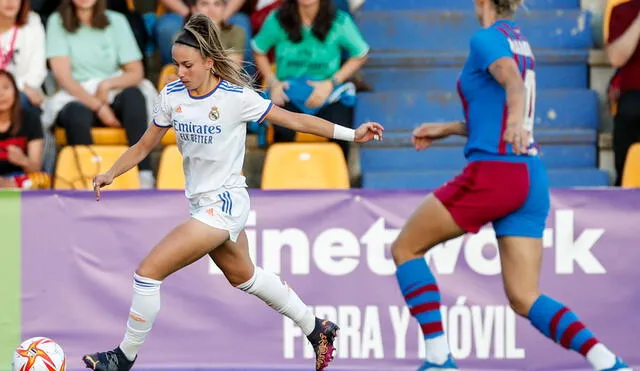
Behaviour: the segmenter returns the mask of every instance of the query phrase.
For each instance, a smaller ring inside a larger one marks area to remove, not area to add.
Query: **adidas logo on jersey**
[[[181,113],[182,111],[182,106],[180,105],[178,105],[175,110],[176,113]]]

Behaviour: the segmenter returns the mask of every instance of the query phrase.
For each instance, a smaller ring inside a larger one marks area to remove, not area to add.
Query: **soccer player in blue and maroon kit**
[[[424,257],[426,251],[443,242],[468,232],[475,233],[485,224],[492,222],[498,240],[505,288],[511,307],[542,333],[562,346],[581,353],[597,371],[632,370],[597,339],[565,305],[541,293],[538,286],[543,246],[542,237],[549,208],[549,187],[545,168],[538,156],[538,148],[533,138],[535,98],[535,60],[530,46],[513,21],[509,20],[522,0],[474,0],[477,15],[483,28],[472,35],[469,55],[458,82],[458,88],[465,114],[465,122],[432,124],[424,124],[413,131],[413,142],[417,150],[424,150],[435,140],[452,135],[463,135],[469,137],[464,151],[469,162],[461,174],[428,196],[409,219],[392,247],[399,285],[412,314],[421,325],[426,344],[426,360],[419,370],[458,370],[457,366],[451,355],[443,330],[440,311],[440,295],[436,281]]]

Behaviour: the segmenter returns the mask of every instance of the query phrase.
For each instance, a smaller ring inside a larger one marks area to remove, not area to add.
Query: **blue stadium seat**
[[[416,152],[413,148],[401,147],[361,148],[360,153],[360,159],[361,169],[363,173],[371,172],[400,171],[443,170],[453,170],[458,171],[463,168],[466,163],[461,146],[443,146],[441,147],[434,147],[422,152]],[[551,169],[582,168],[594,168],[597,163],[597,152],[594,144],[550,144],[542,147],[541,157],[546,166]]]
[[[372,85],[375,91],[404,90],[451,90],[455,88],[461,67],[443,68],[429,68],[425,64],[423,68],[401,67],[394,67],[374,68],[369,62],[363,72],[365,81]],[[586,54],[583,62],[567,65],[542,65],[536,66],[537,85],[539,89],[588,89],[588,74]],[[374,56],[371,57],[372,64]]]
[[[422,9],[439,9],[462,10],[468,10],[472,8],[472,2],[469,0],[426,0],[371,0],[365,2],[361,9],[364,10],[399,10]],[[580,0],[526,0],[525,4],[527,9],[531,10],[552,9],[575,9],[580,7]]]
[[[447,12],[406,10],[408,11],[362,11],[357,18],[357,23],[370,44],[372,51],[417,51],[467,50],[470,36],[480,28],[474,12]],[[577,10],[555,11],[541,11],[521,12],[516,20],[532,45],[535,51],[539,49],[589,49],[593,44],[591,27],[589,27],[591,16],[588,12]]]
[[[363,175],[363,187],[371,189],[417,189],[432,190],[440,186],[457,175],[460,171],[443,171],[389,172],[368,172]],[[601,187],[610,185],[610,178],[607,172],[595,168],[583,169],[552,169],[548,171],[549,182],[551,187],[556,188],[579,187]]]
[[[423,122],[454,121],[463,119],[463,111],[457,92],[430,91],[392,91],[362,94],[359,95],[355,113],[355,122],[377,121],[383,124],[387,131],[394,131],[411,130]],[[598,101],[597,92],[590,90],[538,90],[537,96],[535,129],[542,128],[565,129],[570,128],[597,129],[598,121]]]
[[[542,145],[555,144],[590,144],[595,145],[597,141],[597,129],[567,128],[560,128],[558,129],[540,129],[536,130],[535,135],[536,142]],[[405,131],[385,131],[383,147],[408,147],[412,146],[411,139],[411,130]],[[438,141],[433,144],[434,147],[455,146],[463,146],[466,142],[466,138],[457,136],[453,136],[442,140]],[[360,145],[364,148],[382,148],[380,143],[373,142]]]

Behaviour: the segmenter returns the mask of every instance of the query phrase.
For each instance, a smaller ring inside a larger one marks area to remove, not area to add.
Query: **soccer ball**
[[[21,343],[14,353],[12,368],[13,371],[65,371],[66,367],[66,360],[63,349],[51,339],[44,337],[34,337]]]

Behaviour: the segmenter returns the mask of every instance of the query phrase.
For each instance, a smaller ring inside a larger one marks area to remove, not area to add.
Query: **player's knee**
[[[396,266],[398,266],[409,260],[411,260],[419,256],[415,252],[408,248],[406,244],[404,244],[397,239],[391,244],[391,254]]]
[[[147,264],[143,261],[138,267],[135,272],[137,275],[142,277],[149,278],[155,280],[161,281],[165,279],[166,275],[160,272],[159,271],[158,269],[154,269],[151,265]]]
[[[511,308],[519,315],[524,317],[528,316],[529,311],[538,297],[539,293],[535,291],[526,292],[521,292],[508,294],[509,303]]]

